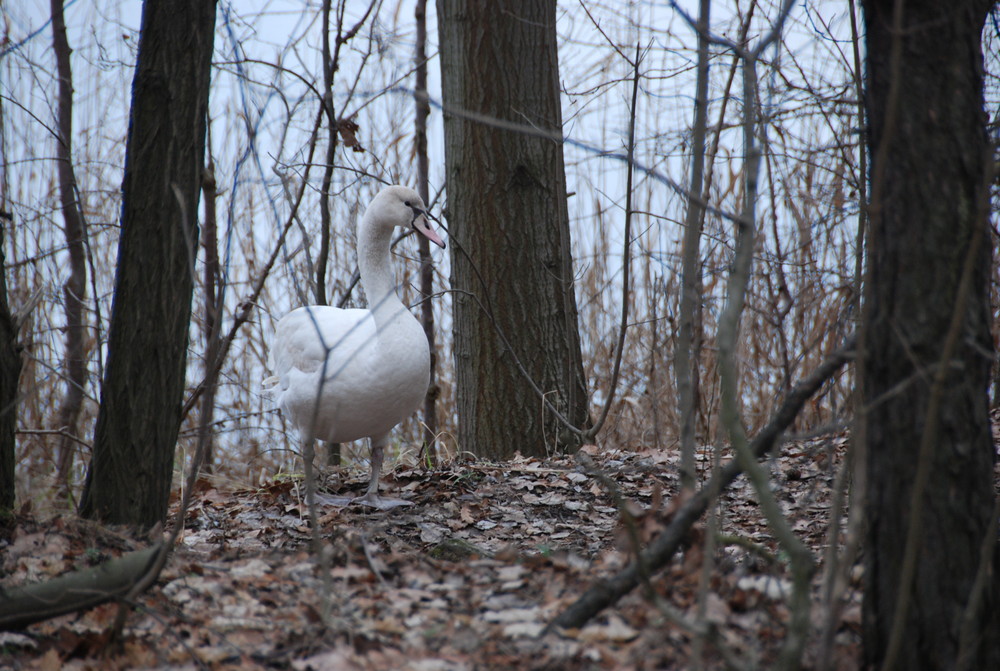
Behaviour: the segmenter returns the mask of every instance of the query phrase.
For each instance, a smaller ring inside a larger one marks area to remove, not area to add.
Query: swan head
[[[366,209],[362,225],[390,229],[395,227],[412,228],[438,246],[444,249],[445,243],[430,226],[429,221],[430,216],[421,198],[414,190],[404,186],[394,185],[381,190]]]

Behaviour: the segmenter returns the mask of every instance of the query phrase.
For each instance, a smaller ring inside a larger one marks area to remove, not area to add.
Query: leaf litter
[[[727,668],[717,645],[703,644],[670,613],[711,624],[728,650],[748,665],[766,668],[780,650],[788,617],[786,565],[743,477],[722,495],[715,509],[719,525],[715,552],[705,581],[705,519],[692,530],[689,547],[651,580],[653,590],[668,609],[644,598],[640,588],[578,630],[542,634],[546,624],[602,577],[612,576],[628,564],[634,537],[645,543],[665,526],[678,485],[677,451],[602,450],[587,446],[594,463],[613,480],[636,525],[627,530],[611,493],[567,455],[542,459],[519,457],[504,463],[458,462],[433,470],[400,467],[383,477],[383,491],[415,505],[382,512],[364,507],[319,505],[319,522],[330,573],[324,577],[309,552],[311,535],[302,479],[285,477],[252,489],[232,489],[204,477],[199,481],[177,547],[159,581],[140,598],[126,625],[123,646],[109,647],[106,635],[119,607],[113,604],[31,625],[24,632],[3,634],[0,669],[406,669],[421,670],[512,669],[686,669],[700,653],[703,668]],[[1,588],[43,580],[147,545],[147,541],[66,516],[40,521],[24,513],[0,546]],[[831,489],[849,439],[841,433],[789,444],[768,463],[778,496],[797,533],[822,561],[827,540]],[[833,669],[858,667],[860,639],[860,572],[855,569],[836,632]],[[338,473],[320,482],[321,498],[363,492],[364,476]],[[820,624],[820,570],[814,580],[814,622]],[[699,453],[700,466],[709,470],[714,457],[708,447]],[[816,642],[807,649],[805,668],[816,667]]]

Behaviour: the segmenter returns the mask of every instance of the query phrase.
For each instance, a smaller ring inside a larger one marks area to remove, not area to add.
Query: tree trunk
[[[15,503],[15,459],[18,382],[22,366],[21,349],[17,342],[17,332],[16,325],[8,304],[5,261],[3,251],[3,237],[4,227],[0,225],[0,514],[11,512]]]
[[[505,458],[518,451],[531,456],[575,446],[576,439],[548,409],[514,362],[516,357],[548,401],[578,427],[586,425],[588,404],[577,325],[562,144],[555,140],[497,127],[491,119],[562,135],[554,1],[529,3],[501,1],[468,3],[460,0],[437,0],[443,96],[446,108],[445,137],[449,229],[454,297],[454,339],[460,447],[484,457]]]
[[[429,240],[423,236],[417,236],[420,264],[421,321],[430,348],[430,378],[424,402],[423,416],[424,428],[424,444],[422,450],[426,460],[434,466],[437,462],[435,446],[437,434],[437,401],[440,391],[437,381],[437,353],[434,315],[432,302],[434,269]],[[417,190],[423,201],[430,207],[429,190],[429,162],[427,138],[427,120],[431,111],[427,96],[426,15],[426,0],[417,0],[415,8],[416,36],[415,68],[416,76],[415,152],[417,161]]]
[[[700,0],[698,24],[699,31],[695,110],[692,132],[690,190],[687,204],[683,242],[680,312],[680,320],[675,353],[675,373],[677,384],[680,427],[681,459],[680,477],[681,487],[692,492],[696,484],[696,423],[698,408],[699,351],[700,335],[695,333],[696,317],[701,300],[702,270],[700,244],[704,208],[701,201],[704,176],[705,142],[707,127],[709,48],[707,34],[710,16],[710,0]]]
[[[57,415],[58,426],[63,432],[59,442],[59,463],[57,481],[65,496],[68,492],[77,444],[75,438],[88,375],[84,342],[86,321],[85,315],[86,279],[85,225],[78,203],[72,147],[73,92],[70,48],[66,32],[62,0],[51,0],[54,52],[56,57],[58,76],[58,115],[57,168],[65,235],[69,259],[69,275],[63,287],[65,318],[65,390]]]
[[[214,162],[210,156],[203,172],[201,187],[204,198],[203,247],[204,253],[203,290],[205,373],[205,390],[202,396],[199,418],[199,439],[204,445],[203,459],[200,468],[206,474],[214,471],[214,438],[212,430],[218,385],[218,370],[215,363],[221,348],[221,324],[223,289],[218,250],[216,201],[218,196]]]
[[[330,200],[330,190],[334,168],[334,162],[338,140],[336,115],[333,105],[333,80],[340,48],[340,20],[342,12],[338,11],[337,39],[335,43],[336,57],[331,52],[329,23],[331,7],[331,0],[322,0],[322,21],[323,95],[321,101],[328,128],[328,138],[320,198],[321,227],[320,236],[320,249],[315,270],[315,304],[320,305],[328,305],[326,285],[326,276],[330,250],[331,223]],[[339,463],[339,447],[337,451]]]
[[[903,12],[894,0],[868,0],[865,5],[868,64],[867,94],[872,188],[869,264],[862,377],[867,437],[867,540],[863,620],[866,667],[907,669],[1000,668],[996,527],[993,517],[993,449],[988,415],[987,394],[992,347],[989,329],[990,236],[987,219],[990,154],[985,128],[981,34],[991,1],[971,0],[943,3],[934,0],[908,0]]]
[[[166,516],[183,393],[198,235],[197,212],[203,163],[216,3],[197,0],[170,2],[148,0],[144,4],[126,155],[120,242],[108,346],[108,356],[94,440],[94,452],[82,498],[81,514],[113,523],[151,526]]]

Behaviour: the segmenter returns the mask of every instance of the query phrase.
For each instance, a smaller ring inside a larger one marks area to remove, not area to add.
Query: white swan
[[[275,376],[264,382],[274,401],[305,441],[311,438],[332,442],[345,442],[367,437],[371,439],[371,478],[366,494],[356,501],[384,509],[404,503],[378,498],[378,485],[385,447],[392,428],[415,411],[425,396],[429,380],[429,347],[423,328],[398,297],[390,261],[390,241],[395,227],[411,227],[442,248],[446,245],[430,227],[423,202],[414,190],[399,185],[385,188],[373,199],[357,226],[357,248],[360,276],[370,309],[342,309],[326,306],[308,306],[293,310],[278,322],[268,357],[268,365]]]

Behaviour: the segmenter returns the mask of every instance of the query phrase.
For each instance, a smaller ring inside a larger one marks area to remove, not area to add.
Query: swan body
[[[390,260],[390,240],[395,227],[411,227],[441,247],[445,245],[429,226],[424,204],[417,193],[403,186],[390,186],[375,197],[357,226],[357,248],[361,281],[370,309],[343,309],[326,306],[308,306],[295,309],[278,321],[267,362],[275,376],[264,382],[274,401],[304,440],[315,439],[331,442],[346,442],[366,437],[371,439],[372,473],[368,491],[360,501],[378,507],[386,507],[376,494],[384,449],[392,428],[415,411],[425,395],[429,380],[430,354],[424,329],[397,296]]]
[[[314,420],[312,431],[315,439],[331,442],[345,442],[386,433],[415,410],[424,396],[429,380],[429,352],[425,335],[418,321],[404,308],[380,332],[370,310],[354,309],[347,310],[324,306],[310,306],[296,309],[281,319],[276,329],[272,353],[272,369],[278,373],[280,389],[277,400],[282,411],[292,424],[302,429]],[[325,356],[326,347],[331,348],[329,356]]]

